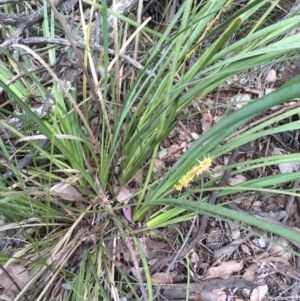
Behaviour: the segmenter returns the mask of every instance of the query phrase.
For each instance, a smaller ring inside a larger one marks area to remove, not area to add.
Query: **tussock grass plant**
[[[273,107],[298,98],[300,94],[299,75],[275,91],[252,101],[240,109],[226,115],[198,139],[191,146],[165,173],[155,179],[153,170],[160,146],[182,118],[182,111],[211,93],[223,83],[244,71],[262,67],[296,57],[300,44],[300,33],[283,38],[284,34],[300,25],[298,11],[271,25],[263,28],[264,20],[279,1],[274,1],[272,6],[240,40],[228,43],[238,30],[243,30],[243,23],[251,19],[268,0],[245,1],[243,7],[226,19],[222,17],[233,1],[200,1],[196,7],[193,0],[184,1],[164,32],[159,33],[135,22],[107,8],[105,0],[99,4],[85,0],[80,3],[81,24],[85,29],[83,35],[78,32],[65,34],[83,44],[81,49],[83,74],[81,91],[75,84],[71,87],[61,81],[49,66],[54,66],[57,60],[57,51],[61,46],[50,47],[42,53],[35,52],[20,41],[9,48],[1,47],[0,85],[14,107],[22,109],[24,114],[20,115],[1,108],[3,116],[11,115],[25,123],[25,128],[14,128],[5,121],[0,123],[13,133],[19,144],[13,147],[2,137],[0,146],[5,158],[1,171],[11,170],[10,177],[0,179],[1,211],[8,228],[15,229],[17,224],[27,243],[6,262],[7,254],[0,255],[2,262],[10,263],[24,260],[32,278],[15,300],[20,300],[24,293],[29,292],[32,300],[50,300],[51,292],[60,292],[62,282],[66,288],[61,294],[62,300],[111,300],[131,292],[139,299],[131,280],[121,268],[109,247],[115,247],[120,238],[136,246],[143,265],[148,290],[143,292],[144,298],[152,300],[152,289],[147,260],[132,229],[117,218],[116,212],[121,206],[116,200],[119,193],[134,177],[138,171],[142,171],[142,181],[132,203],[121,207],[132,207],[132,222],[143,224],[146,229],[161,227],[191,219],[195,212],[243,222],[300,243],[299,236],[292,230],[276,225],[267,225],[256,218],[224,207],[205,204],[220,178],[205,180],[208,174],[213,172],[209,167],[214,160],[247,143],[271,134],[299,130],[299,120],[277,126],[279,121],[300,113],[299,106],[272,118],[230,139],[228,137],[257,116]],[[121,74],[120,61],[125,49],[122,39],[127,29],[115,27],[114,42],[117,47],[113,60],[108,49],[110,37],[107,15],[111,15],[136,28],[134,36],[145,32],[153,38],[154,42],[142,69],[137,71],[133,84],[122,91],[120,85]],[[218,187],[220,196],[230,196],[242,191],[255,191],[263,193],[278,193],[299,196],[293,189],[285,190],[276,189],[282,184],[292,182],[300,177],[298,172],[249,180],[232,187]],[[224,167],[221,171],[233,167],[232,175],[251,171],[261,167],[300,161],[296,153],[257,159]],[[104,52],[92,52],[88,33],[92,31],[92,18],[85,19],[82,6],[87,6],[101,16]],[[42,5],[45,9],[42,33],[45,38],[54,38],[61,25],[54,17],[61,14],[60,22],[65,20],[64,13],[50,9],[45,1]],[[66,201],[50,193],[50,188],[56,183],[71,183],[79,192],[81,205]],[[11,155],[20,152],[19,147],[26,151],[39,150],[24,171],[19,169]],[[39,118],[26,100],[31,97],[39,101],[47,98],[54,103],[45,116]],[[28,71],[33,61],[41,65],[49,72],[51,80],[48,87],[41,85],[38,74]],[[92,106],[91,98],[96,99],[100,121],[96,134],[91,128],[88,117]],[[7,86],[8,81],[21,71],[27,75]],[[204,194],[200,202],[188,201],[192,194]],[[12,55],[11,49],[20,51],[22,63]],[[38,144],[42,138],[50,142],[44,147]],[[212,42],[211,37],[217,33],[218,37]],[[202,46],[208,41],[209,47]]]

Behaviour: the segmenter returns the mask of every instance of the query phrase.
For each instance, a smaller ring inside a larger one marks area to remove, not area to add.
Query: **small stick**
[[[1,14],[0,17],[2,18],[2,22],[5,22],[9,24],[13,23],[18,26],[17,29],[12,36],[1,44],[1,47],[6,48],[15,43],[19,40],[27,28],[28,28],[37,22],[44,17],[44,7],[42,7],[36,11],[32,13],[26,17],[15,18],[15,16],[11,19],[11,15],[5,14]],[[64,3],[68,0],[57,0],[54,4],[56,8],[60,6]]]

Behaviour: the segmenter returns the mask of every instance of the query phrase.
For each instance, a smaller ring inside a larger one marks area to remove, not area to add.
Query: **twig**
[[[23,39],[19,42],[26,45],[39,44],[43,43],[44,44],[55,44],[60,45],[71,46],[71,44],[68,40],[61,38],[57,38],[37,37],[28,37],[30,38]],[[138,69],[143,69],[141,68],[145,67],[138,62],[127,55],[122,53],[118,53],[119,56]],[[109,54],[116,55],[116,51],[109,48],[107,50],[102,46],[96,43],[91,43],[90,48],[90,49],[100,51],[98,52],[108,51]],[[74,41],[73,40],[74,45],[79,48],[84,49],[85,49],[86,46],[82,43]],[[148,69],[146,72],[148,74],[152,73],[154,77],[156,75]]]
[[[1,47],[6,48],[8,47],[20,39],[26,29],[34,24],[40,20],[44,17],[44,7],[39,8],[37,11],[32,13],[28,16],[23,18],[24,19],[19,19],[11,16],[13,16],[14,15],[10,15],[11,20],[16,20],[13,22],[17,22],[14,24],[19,26],[12,36],[3,43],[2,43]],[[60,6],[65,2],[68,0],[57,0],[54,4],[55,8]],[[2,18],[4,17],[2,13]],[[6,21],[8,20],[10,19],[6,19]]]
[[[14,76],[8,81],[6,83],[7,86],[11,85],[13,83],[19,79],[25,76],[27,76],[27,73],[23,71],[21,71],[21,72]],[[35,66],[37,67],[33,67],[27,70],[27,72],[34,73],[32,72],[37,72],[41,71],[41,72],[45,70],[44,66]],[[48,65],[51,67],[54,65],[50,64]]]
[[[144,15],[150,10],[153,5],[155,1],[156,0],[150,0],[144,7],[142,13]]]
[[[0,23],[5,24],[12,25],[17,27],[21,25],[22,23],[26,22],[27,18],[28,17],[20,17],[13,14],[0,13]],[[4,0],[0,1],[0,5],[4,4],[6,4],[1,2]],[[12,2],[16,2],[18,1],[14,1]],[[11,0],[7,0],[9,1]]]

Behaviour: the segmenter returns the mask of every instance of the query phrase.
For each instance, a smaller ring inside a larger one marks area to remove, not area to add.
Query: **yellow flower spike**
[[[210,158],[206,158],[202,161],[199,161],[199,165],[198,165],[194,167],[183,176],[179,179],[178,183],[174,185],[174,187],[177,191],[181,191],[183,187],[187,187],[189,184],[194,178],[202,173],[210,167],[212,163],[212,159]]]
[[[182,186],[181,184],[175,184],[174,186],[177,191],[181,191],[183,187]]]

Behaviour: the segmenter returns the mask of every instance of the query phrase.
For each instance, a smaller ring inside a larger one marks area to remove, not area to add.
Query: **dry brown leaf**
[[[148,257],[148,252],[149,252],[146,242],[147,238],[143,237],[139,237],[141,238],[138,238],[138,240],[140,244],[140,246],[145,256]]]
[[[29,275],[27,271],[24,266],[18,265],[14,265],[16,266],[9,266],[5,268],[6,272],[2,270],[0,270],[0,283],[1,285],[4,289],[4,295],[5,295],[12,300],[13,300],[15,295],[19,293],[19,289],[23,289],[29,281],[30,279]],[[14,283],[15,282],[19,287],[18,289]],[[13,278],[14,282],[12,280]]]
[[[290,173],[294,171],[297,171],[299,167],[299,163],[297,162],[291,162],[287,163],[283,163],[279,164],[279,169],[282,174],[286,173]],[[281,155],[282,153],[281,149],[277,148],[274,148],[272,152],[272,155]]]
[[[233,97],[232,96],[231,102],[239,102],[236,105],[237,108],[240,108],[247,104],[247,102],[251,100],[251,95],[247,93],[243,93],[236,95]]]
[[[300,270],[297,268],[291,267],[288,261],[287,264],[279,262],[278,261],[275,265],[276,268],[275,269],[280,273],[284,275],[292,278],[296,280],[299,280],[300,278]]]
[[[94,244],[95,246],[98,240],[99,240],[95,234],[92,234],[88,236],[82,238],[82,241],[89,241],[87,242],[92,241]]]
[[[119,241],[116,250],[114,252],[115,255],[119,257],[121,257],[120,252],[121,254],[122,252],[124,261],[128,262],[132,262],[132,255],[130,251],[124,241]],[[139,254],[137,250],[133,247],[134,248],[134,252],[136,257],[138,258]],[[131,245],[133,246],[133,244]],[[131,239],[130,240],[131,242]]]
[[[289,265],[289,260],[287,258],[281,257],[268,256],[258,260],[260,262],[266,262],[268,261],[274,263],[272,262],[278,263],[282,263],[286,265]]]
[[[247,179],[247,178],[240,174],[234,177],[229,179],[228,183],[230,186],[234,186],[241,183],[245,182]]]
[[[223,262],[218,266],[216,267],[212,267],[207,270],[207,273],[204,279],[217,278],[228,279],[231,275],[232,273],[241,271],[243,267],[243,261],[236,261],[232,260],[227,262]]]
[[[148,261],[149,266],[151,266],[155,264],[159,259],[157,257],[156,259],[152,259]]]
[[[218,291],[218,296],[216,300],[217,301],[226,301],[227,300],[226,293],[223,291],[219,292]],[[213,292],[216,292],[216,290],[213,290]]]
[[[187,148],[188,148],[188,144],[184,141],[180,144],[180,147],[183,153],[186,152]]]
[[[140,266],[139,271],[134,267],[130,267],[130,271],[131,271],[135,278],[138,278],[138,275],[141,275],[143,272],[143,268],[141,267]]]
[[[133,179],[133,181],[139,185],[142,183],[143,177],[143,173],[141,169],[139,169],[136,173]]]
[[[198,254],[194,251],[193,250],[190,254],[190,261],[193,265],[194,270],[197,270],[199,265],[200,260]]]
[[[198,254],[194,251],[192,250],[190,254],[190,259],[191,263],[198,263],[199,259],[199,258]]]
[[[246,237],[235,240],[231,242],[231,243],[214,251],[214,254],[216,258],[220,258],[222,256],[229,256],[238,249],[241,244],[245,242],[246,238]]]
[[[165,274],[166,273],[156,273],[151,276],[151,280],[153,285],[167,284],[171,284],[173,283],[173,279],[176,275],[178,273],[174,272],[171,272],[164,278]],[[164,280],[163,284],[162,282],[163,278]]]
[[[263,286],[259,286],[253,290],[252,294],[250,298],[251,301],[263,301],[265,297],[268,292],[268,286],[266,285],[261,285]]]
[[[219,172],[215,172],[211,173],[209,177],[212,179],[223,176],[224,171],[217,171]],[[212,171],[216,171],[224,167],[225,166],[220,165],[216,165],[215,167],[210,170]]]
[[[122,188],[118,194],[116,198],[118,202],[127,204],[129,200],[132,195],[131,191],[130,190],[127,186],[126,186],[122,187]]]
[[[145,242],[148,248],[152,250],[161,250],[167,247],[168,246],[170,245],[164,242],[156,241],[149,238],[146,238]]]
[[[181,155],[181,150],[180,146],[176,144],[172,144],[168,149],[167,161],[173,161],[178,159]]]
[[[202,128],[203,133],[207,132],[212,126],[213,119],[212,118],[210,113],[208,112],[204,112],[203,111],[202,116],[201,122]]]
[[[78,199],[78,198],[82,196],[77,189],[72,186],[71,184],[67,183],[61,183],[54,185],[50,190],[50,192],[53,192],[59,194],[62,199],[69,201],[74,201]]]
[[[232,224],[228,224],[228,227],[230,230],[228,234],[229,235],[230,235],[233,240],[239,239],[241,234],[240,231],[240,230],[237,226]]]
[[[241,250],[244,251],[242,252],[250,256],[251,254],[249,247],[245,244],[242,244],[241,246]]]
[[[265,249],[267,247],[268,241],[267,243],[266,239],[262,238],[256,238],[251,241],[255,244],[254,245],[262,249]]]
[[[159,159],[155,159],[154,165],[153,172],[156,173],[160,170],[164,168],[165,168],[164,163],[163,161]]]
[[[250,282],[255,283],[257,279],[258,273],[259,265],[255,263],[254,263],[246,269],[242,277],[242,279],[243,279]]]
[[[284,247],[288,247],[289,246],[289,242],[285,239],[280,237],[275,241],[277,242],[276,244],[274,243],[272,247],[270,249],[270,255],[275,255],[279,256],[283,257],[282,256],[286,251]]]
[[[279,148],[274,147],[272,151],[272,155],[282,155],[282,153],[283,153],[281,149]]]
[[[127,204],[129,201],[132,195],[132,193],[128,187],[126,186],[124,186],[118,194],[116,198],[118,202],[119,201],[121,203]],[[130,222],[132,221],[131,218],[132,212],[131,207],[125,207],[123,208],[122,209],[123,213],[125,218]]]

